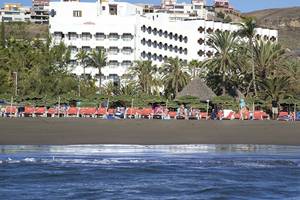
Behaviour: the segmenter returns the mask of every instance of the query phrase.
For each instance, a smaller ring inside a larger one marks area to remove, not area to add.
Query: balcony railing
[[[122,39],[125,41],[131,41],[133,39],[133,35],[129,33],[125,33],[122,35]]]

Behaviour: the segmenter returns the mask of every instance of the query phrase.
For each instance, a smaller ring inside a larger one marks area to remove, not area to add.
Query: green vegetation
[[[67,103],[73,100],[80,101],[82,105],[98,105],[102,102],[109,99],[112,104],[132,105],[132,98],[135,106],[145,106],[158,102],[173,106],[184,103],[196,108],[206,109],[206,102],[202,103],[194,97],[175,98],[182,89],[189,83],[191,79],[200,76],[206,83],[219,96],[212,100],[229,108],[238,109],[237,98],[242,96],[249,103],[259,104],[268,107],[271,100],[275,99],[284,103],[300,102],[300,63],[298,59],[289,57],[280,44],[259,40],[254,42],[256,25],[253,19],[247,19],[242,25],[241,31],[236,33],[224,32],[217,32],[211,35],[208,41],[215,52],[214,56],[203,62],[194,60],[189,63],[185,63],[177,58],[170,58],[159,68],[150,61],[137,61],[129,68],[128,72],[119,83],[109,83],[101,87],[102,83],[101,76],[103,68],[106,64],[106,55],[103,49],[98,49],[88,53],[82,50],[78,52],[76,59],[84,71],[84,75],[79,77],[72,73],[72,66],[70,62],[70,49],[63,44],[52,46],[50,37],[46,40],[24,36],[5,35],[7,26],[3,22],[1,26],[0,69],[0,98],[9,100],[12,95],[19,102],[37,105],[50,105],[58,103],[58,98]],[[98,69],[98,79],[86,75],[85,70],[88,66]],[[25,31],[19,26],[21,32]]]

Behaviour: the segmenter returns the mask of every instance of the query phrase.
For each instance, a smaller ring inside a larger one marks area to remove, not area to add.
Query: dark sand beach
[[[167,121],[157,120],[103,120],[99,119],[53,118],[18,118],[14,119],[2,118],[0,121],[0,144],[4,145],[31,144],[33,145],[44,144],[132,144],[150,145],[151,144],[263,144],[286,145],[300,145],[300,122],[259,121],[189,121],[171,120]]]

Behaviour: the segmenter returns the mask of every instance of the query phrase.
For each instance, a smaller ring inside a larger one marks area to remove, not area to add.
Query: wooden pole
[[[12,114],[13,100],[13,96],[11,96],[11,100],[10,109],[10,118],[12,118]]]
[[[58,102],[58,119],[60,116],[60,103],[61,99],[59,95]]]

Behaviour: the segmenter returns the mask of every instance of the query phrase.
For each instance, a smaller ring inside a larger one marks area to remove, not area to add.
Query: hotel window
[[[74,10],[73,13],[73,17],[82,17],[82,11],[80,10]]]
[[[118,54],[119,50],[118,47],[109,47],[108,51],[109,53],[114,55]]]
[[[90,40],[92,37],[91,33],[85,32],[83,32],[81,36],[82,36],[82,40]]]
[[[199,27],[198,30],[201,34],[202,33],[206,30],[202,27]]]
[[[96,33],[95,36],[96,40],[104,40],[106,37],[104,33]]]
[[[78,37],[77,33],[73,32],[69,32],[68,34],[69,40],[76,40]]]
[[[122,52],[122,53],[127,55],[132,53],[133,51],[131,47],[123,47]]]
[[[111,33],[108,35],[108,39],[111,40],[118,40],[119,38],[119,37],[118,33]]]
[[[61,32],[54,32],[53,36],[54,34],[54,40],[61,40],[63,37],[63,33]]]
[[[91,52],[91,47],[87,46],[82,46],[82,50],[87,52]]]
[[[201,46],[203,44],[205,40],[201,38],[198,40],[198,42]]]
[[[109,11],[110,15],[117,15],[117,11],[118,13],[117,9],[117,5],[116,4],[113,4],[109,5]]]
[[[119,62],[116,60],[110,60],[108,63],[109,66],[112,67],[118,67],[119,66]]]
[[[129,33],[125,33],[122,35],[122,39],[125,41],[129,41],[133,39],[133,35]]]
[[[203,50],[199,50],[198,53],[198,54],[201,58],[205,53]]]
[[[69,47],[71,52],[72,53],[74,53],[72,54],[77,53],[77,49],[78,50],[76,46],[71,46]]]
[[[97,51],[101,51],[106,52],[106,50],[104,46],[97,46],[96,49]]]
[[[126,67],[130,67],[132,64],[132,62],[128,60],[124,60],[121,65]]]

